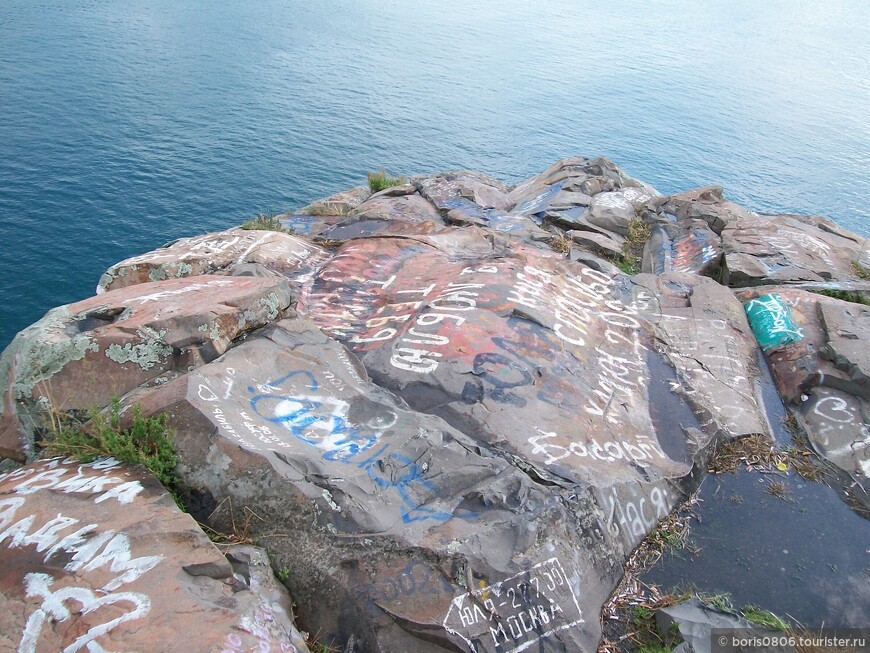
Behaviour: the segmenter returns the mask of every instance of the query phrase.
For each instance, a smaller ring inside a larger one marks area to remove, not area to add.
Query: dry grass
[[[275,214],[259,214],[254,218],[250,219],[242,224],[240,228],[246,230],[263,230],[279,232],[280,233],[293,234],[294,230],[284,227],[283,225]]]
[[[624,566],[625,572],[622,580],[601,610],[602,623],[617,622],[625,633],[614,641],[604,637],[599,645],[598,653],[611,653],[650,645],[650,634],[645,619],[637,619],[647,612],[678,603],[688,598],[690,593],[663,593],[657,586],[644,584],[639,577],[657,562],[666,551],[683,548],[695,552],[688,537],[689,526],[692,519],[697,519],[694,509],[701,501],[694,494],[681,506],[658,524],[657,528],[637,547]]]
[[[570,253],[573,241],[563,234],[558,234],[553,236],[548,240],[548,244],[552,250],[565,255]]]
[[[708,464],[708,471],[715,474],[735,471],[743,465],[749,470],[759,469],[771,471],[785,461],[786,456],[782,453],[776,451],[770,440],[759,434],[755,434],[742,438],[726,442],[720,446]]]
[[[231,498],[227,497],[219,503],[209,516],[209,520],[226,506],[230,527],[229,532],[222,532],[214,529],[203,523],[198,523],[216,546],[226,546],[242,544],[254,544],[251,530],[252,520],[255,519],[261,522],[265,521],[251,509],[246,506],[242,509],[242,519],[237,523]]]
[[[335,239],[330,239],[319,236],[314,236],[311,240],[313,243],[318,245],[327,249],[334,250],[341,246],[344,242],[343,240]]]
[[[789,492],[786,483],[777,479],[776,481],[771,481],[766,484],[764,491],[768,494],[789,503],[793,503],[794,501]]]
[[[639,247],[642,249],[650,235],[652,228],[640,219],[635,219],[630,221],[628,227],[627,242],[632,247]]]

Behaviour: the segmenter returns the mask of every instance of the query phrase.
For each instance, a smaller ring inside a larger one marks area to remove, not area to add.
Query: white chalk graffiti
[[[517,272],[517,281],[507,299],[527,308],[554,313],[555,320],[553,331],[563,341],[580,348],[589,349],[587,340],[592,333],[596,339],[603,335],[602,347],[606,343],[618,349],[623,356],[613,354],[600,347],[593,349],[598,358],[599,372],[598,380],[587,399],[586,412],[613,423],[619,420],[607,411],[616,395],[626,397],[637,393],[647,382],[641,346],[638,335],[640,328],[640,311],[648,309],[652,297],[642,290],[633,303],[626,304],[612,296],[614,281],[606,275],[590,268],[583,268],[578,276],[558,275],[526,265],[522,272]]]
[[[531,452],[533,456],[544,455],[544,465],[551,465],[573,456],[608,462],[619,460],[629,460],[641,467],[648,467],[653,459],[668,459],[656,442],[645,435],[636,435],[636,444],[623,440],[613,440],[601,444],[593,437],[585,443],[576,441],[565,444],[559,443],[566,441],[554,432],[545,432],[535,427],[540,435],[530,437],[528,441],[533,447]]]
[[[51,575],[40,573],[30,573],[24,578],[27,598],[41,598],[42,602],[39,608],[32,613],[27,620],[22,638],[18,648],[18,653],[35,653],[42,627],[47,618],[56,622],[66,621],[74,614],[87,614],[107,605],[129,604],[133,609],[101,624],[95,625],[63,649],[63,653],[73,653],[85,649],[93,653],[106,651],[93,640],[108,633],[120,624],[141,618],[149,612],[151,604],[149,596],[140,593],[126,592],[105,594],[100,596],[85,588],[65,587],[52,592],[50,588],[55,580]],[[72,601],[76,607],[71,611],[65,604]]]
[[[230,286],[234,285],[235,281],[224,279],[219,279],[211,281],[189,284],[174,290],[166,290],[130,298],[121,303],[128,304],[138,301],[140,305],[161,300],[167,298],[211,288]]]
[[[529,569],[499,582],[466,592],[454,598],[442,624],[446,631],[463,640],[473,653],[483,648],[490,648],[485,644],[491,641],[493,649],[509,653],[518,653],[532,647],[535,643],[585,622],[578,602],[573,583],[558,559],[554,557]]]
[[[608,511],[606,523],[610,532],[615,536],[622,536],[629,546],[633,546],[646,536],[669,511],[668,501],[670,497],[667,491],[658,487],[653,487],[649,494],[649,504],[652,508],[652,515],[648,517],[646,512],[647,499],[635,490],[631,490],[631,500],[622,499],[618,496],[615,488],[607,495]]]
[[[17,470],[0,478],[14,496],[0,500],[0,544],[11,550],[34,546],[46,565],[55,565],[54,559],[62,553],[67,560],[63,570],[71,574],[99,572],[110,577],[97,589],[69,586],[52,589],[56,579],[47,573],[28,573],[24,579],[26,597],[41,600],[38,608],[29,615],[18,648],[19,653],[33,653],[37,648],[45,621],[62,622],[76,615],[92,613],[105,606],[114,606],[105,616],[119,615],[92,626],[63,649],[64,653],[86,650],[94,653],[105,650],[95,641],[122,623],[141,618],[149,612],[151,603],[148,595],[132,592],[115,592],[119,588],[134,581],[155,567],[164,559],[163,555],[132,557],[128,535],[110,529],[102,530],[96,523],[81,525],[80,520],[59,513],[43,523],[37,523],[37,516],[27,511],[27,497],[40,490],[94,495],[95,504],[112,499],[126,506],[143,489],[138,481],[127,481],[111,473],[119,468],[117,462],[107,459],[88,465],[61,464],[57,458],[38,466]],[[75,608],[66,607],[72,601]]]

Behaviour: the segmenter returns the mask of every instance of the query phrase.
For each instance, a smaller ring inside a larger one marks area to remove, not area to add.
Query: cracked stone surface
[[[865,288],[854,263],[866,259],[866,242],[823,218],[756,215],[724,199],[721,188],[711,187],[664,198],[605,159],[565,158],[512,188],[482,173],[456,172],[423,176],[373,195],[365,188],[352,189],[279,218],[302,235],[327,237],[326,248],[295,235],[234,230],[188,239],[114,266],[101,282],[108,292],[54,311],[20,334],[0,359],[0,385],[4,391],[0,455],[31,455],[40,417],[48,409],[103,407],[116,394],[148,415],[166,412],[176,433],[180,473],[202,518],[218,529],[243,524],[273,552],[275,567],[285,571],[304,625],[325,644],[343,649],[353,638],[358,650],[592,652],[600,636],[599,613],[634,548],[698,483],[715,442],[771,430],[759,399],[760,351],[742,305],[760,293],[777,292],[786,300],[803,337],[766,353],[782,398],[797,405],[814,447],[859,483],[867,471],[868,308],[781,285],[812,282],[833,290]],[[585,245],[618,254],[633,220],[651,226],[641,273],[630,278],[608,261],[576,246],[565,256],[547,245],[563,229]],[[231,560],[237,577],[250,578],[265,561],[242,549]]]
[[[733,287],[834,280],[847,282],[861,280],[852,264],[859,259],[863,239],[843,231],[836,233],[820,228],[809,221],[802,221],[790,216],[761,216],[748,219],[740,219],[729,222],[722,231],[727,283]]]
[[[722,234],[725,227],[733,221],[739,219],[751,220],[759,216],[735,203],[725,199],[722,187],[716,186],[706,187],[670,196],[662,207],[663,212],[676,216],[679,220],[694,219],[703,220],[717,234]]]
[[[737,294],[744,303],[760,293],[774,291],[784,299],[791,309],[791,317],[800,328],[802,336],[797,342],[787,344],[766,353],[779,391],[784,399],[800,406],[798,413],[812,445],[818,453],[844,472],[865,490],[854,494],[861,503],[869,504],[867,491],[870,487],[870,388],[867,383],[870,366],[870,307],[793,288],[777,287],[742,291]]]
[[[317,200],[302,208],[298,213],[313,215],[327,215],[346,216],[372,195],[371,191],[368,186],[359,186],[346,191],[342,191],[325,198]]]
[[[152,651],[163,650],[199,652],[228,651],[308,652],[305,642],[293,624],[290,595],[274,580],[265,552],[251,547],[233,550],[229,561],[204,534],[191,516],[180,511],[169,494],[147,472],[105,458],[86,465],[53,459],[34,463],[0,476],[0,550],[4,565],[0,578],[0,650],[35,652],[94,650]]]
[[[231,274],[234,267],[246,264],[260,264],[287,277],[297,286],[309,278],[315,269],[327,259],[326,252],[320,247],[295,236],[272,231],[233,229],[179,240],[167,247],[124,260],[110,267],[100,280],[97,289],[97,294],[141,283],[223,272]]]
[[[18,334],[0,360],[0,377],[5,389],[0,438],[5,456],[21,448],[21,436],[38,416],[53,411],[86,410],[107,405],[112,397],[121,396],[143,384],[161,382],[211,360],[223,353],[237,337],[277,319],[290,307],[292,296],[288,280],[278,278],[228,277],[210,275],[139,284],[101,294],[79,302],[53,309],[41,320]]]

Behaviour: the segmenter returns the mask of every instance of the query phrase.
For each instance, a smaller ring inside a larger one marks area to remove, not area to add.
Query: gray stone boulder
[[[412,238],[368,238],[348,242],[318,273],[297,307],[309,318],[284,320],[261,330],[208,364],[154,388],[141,388],[127,398],[148,413],[167,412],[177,432],[182,478],[210,506],[213,527],[231,521],[230,505],[248,507],[256,516],[250,527],[286,567],[302,623],[330,644],[342,646],[353,636],[364,650],[499,650],[531,645],[546,651],[593,650],[600,635],[597,613],[621,575],[622,563],[641,540],[689,491],[714,439],[766,431],[755,397],[755,347],[741,306],[726,288],[697,275],[613,276],[481,229],[468,228]]]
[[[459,171],[430,176],[413,177],[412,181],[418,192],[444,213],[452,209],[469,207],[484,210],[506,211],[512,205],[507,196],[507,188],[500,182],[484,174],[465,171]]]
[[[550,201],[562,206],[565,198],[563,192],[578,193],[589,196],[626,187],[634,187],[655,195],[654,189],[628,176],[614,163],[602,157],[590,159],[578,157],[559,160],[543,172],[520,183],[510,190],[509,197],[516,207],[550,190],[553,194]]]
[[[326,643],[342,647],[352,636],[364,650],[495,650],[533,642],[543,650],[592,650],[599,637],[597,611],[620,574],[623,546],[612,534],[590,488],[543,484],[509,457],[485,446],[438,417],[410,409],[401,399],[371,382],[353,354],[305,320],[283,320],[196,371],[135,397],[145,412],[168,412],[178,432],[179,470],[185,482],[210,501],[212,526],[228,526],[232,520],[231,506],[252,510],[251,533],[272,550],[278,568],[286,568],[302,624]],[[645,524],[666,512],[680,493],[659,485],[657,491],[636,487],[640,499],[652,491],[644,511]]]
[[[225,231],[181,239],[163,248],[124,260],[110,267],[102,276],[97,287],[97,294],[142,283],[220,273],[232,274],[233,267],[249,264],[260,264],[288,278],[298,287],[328,258],[324,249],[296,236],[273,231],[233,229]]]
[[[360,219],[379,220],[390,220],[412,222],[432,221],[444,225],[440,213],[433,204],[417,193],[411,193],[398,196],[378,195],[372,197],[350,213],[350,216]]]
[[[607,256],[621,258],[624,252],[623,247],[626,241],[615,233],[610,237],[591,231],[572,230],[565,234],[579,245],[584,246]]]
[[[158,384],[216,358],[239,337],[284,315],[294,300],[286,278],[199,276],[129,286],[52,310],[39,321],[19,333],[0,358],[0,378],[5,394],[0,421],[0,455],[21,458],[31,448],[34,429],[54,411],[83,410],[106,406],[113,396],[120,397],[143,384]]]
[[[364,201],[370,197],[372,193],[368,186],[359,186],[315,201],[307,205],[298,211],[302,214],[334,216],[345,216],[355,209]]]
[[[861,277],[855,266],[861,255],[862,239],[853,235],[844,235],[789,216],[762,216],[730,221],[721,233],[725,256],[725,283],[734,287],[833,280],[847,282],[859,281]]]
[[[0,554],[4,563],[0,581],[0,649],[23,652],[124,650],[129,651],[242,651],[308,652],[306,643],[293,624],[292,602],[285,589],[276,582],[264,551],[251,547],[235,550],[230,561],[220,553],[191,517],[178,509],[172,498],[149,473],[105,458],[86,465],[54,459],[37,462],[0,476]]]
[[[723,188],[718,186],[706,187],[670,196],[661,208],[663,212],[674,215],[679,219],[703,219],[715,233],[721,234],[724,228],[732,221],[736,219],[743,219],[750,220],[758,215],[735,203],[725,199],[723,193]]]

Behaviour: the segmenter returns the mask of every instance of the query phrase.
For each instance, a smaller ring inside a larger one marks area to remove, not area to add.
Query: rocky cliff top
[[[859,502],[867,497],[870,348],[870,241],[818,216],[758,215],[725,199],[721,188],[710,187],[666,197],[604,159],[571,158],[511,188],[481,173],[457,172],[410,178],[375,194],[362,186],[313,203],[300,212],[260,221],[274,230],[235,229],[188,238],[112,266],[100,279],[96,296],[54,310],[18,335],[0,359],[0,386],[4,393],[0,455],[33,461],[53,414],[108,406],[114,396],[150,415],[167,414],[176,434],[180,476],[203,519],[217,530],[233,528],[240,510],[251,511],[250,535],[269,550],[298,604],[299,619],[323,641],[358,651],[594,651],[601,637],[600,609],[622,576],[624,563],[649,532],[696,489],[716,444],[753,435],[770,438],[771,428],[758,385],[764,364],[816,451],[833,463]],[[39,461],[0,479],[0,548],[18,570],[0,579],[1,601],[18,606],[3,631],[17,650],[78,650],[86,644],[143,649],[163,619],[158,595],[168,591],[143,562],[134,574],[92,578],[102,567],[93,561],[109,536],[84,553],[77,520],[98,520],[111,501],[93,503],[80,517],[48,516],[34,491],[54,492],[63,475],[93,473]],[[256,600],[230,605],[195,587],[196,568],[229,589],[240,574],[221,555],[170,551],[129,536],[124,560],[160,560],[191,606],[224,605],[210,635],[188,643],[189,650],[248,650],[254,637],[263,651],[305,647],[291,626],[278,628]],[[76,615],[49,600],[62,590],[85,606]],[[52,483],[22,483],[50,470]],[[97,607],[123,604],[117,619]]]

